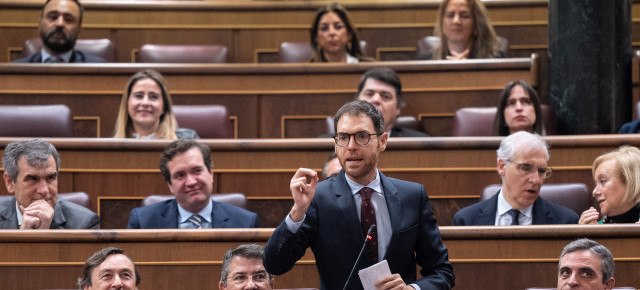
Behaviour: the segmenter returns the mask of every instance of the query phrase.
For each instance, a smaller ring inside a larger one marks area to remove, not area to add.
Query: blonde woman
[[[161,74],[153,70],[145,70],[137,73],[131,77],[126,87],[120,103],[120,106],[115,128],[114,138],[164,139],[176,140],[179,139],[195,139],[199,137],[194,130],[183,128],[178,128],[178,124],[172,111],[172,101],[164,79]]]

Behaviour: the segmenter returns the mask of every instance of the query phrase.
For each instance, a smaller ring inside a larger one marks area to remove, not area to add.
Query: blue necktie
[[[511,225],[519,225],[519,217],[520,211],[519,211],[515,209],[511,209],[507,212],[511,215],[512,219],[512,221]]]

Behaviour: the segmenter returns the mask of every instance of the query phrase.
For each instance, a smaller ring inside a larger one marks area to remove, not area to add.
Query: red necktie
[[[363,234],[367,233],[371,225],[376,223],[375,209],[371,201],[371,195],[373,191],[371,188],[365,187],[360,190],[362,200],[361,205],[361,226]],[[378,260],[377,230],[373,232],[371,241],[367,244],[366,253],[375,264]]]

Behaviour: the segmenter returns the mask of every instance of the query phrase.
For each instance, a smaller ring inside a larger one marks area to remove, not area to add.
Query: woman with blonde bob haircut
[[[625,145],[618,149],[600,156],[595,159],[592,170],[593,175],[596,185],[592,194],[600,208],[600,213],[592,207],[581,214],[579,224],[614,223],[637,223],[640,219],[640,149],[631,146]],[[602,220],[598,221],[600,215],[604,216]]]
[[[431,59],[462,59],[495,58],[505,57],[505,52],[499,50],[499,41],[489,19],[487,10],[480,0],[444,0],[439,8],[435,28],[435,35],[440,38],[440,44],[434,51]]]
[[[176,140],[179,139],[189,139],[200,138],[194,130],[183,128],[179,128],[175,117],[172,111],[172,101],[165,80],[159,72],[147,69],[139,72],[133,75],[126,86],[121,100],[115,128],[114,138],[164,139]]]

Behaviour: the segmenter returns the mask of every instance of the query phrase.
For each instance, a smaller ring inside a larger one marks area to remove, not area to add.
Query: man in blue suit
[[[265,249],[264,266],[269,273],[279,275],[289,271],[304,254],[308,246],[313,250],[320,278],[320,289],[341,289],[348,282],[348,289],[364,289],[357,276],[347,281],[351,268],[362,269],[386,258],[392,274],[378,279],[374,284],[380,289],[449,289],[454,286],[454,277],[447,250],[443,244],[424,187],[420,184],[389,178],[378,171],[377,164],[380,153],[386,149],[388,134],[384,128],[383,117],[372,104],[361,100],[348,103],[339,109],[335,117],[335,149],[343,169],[337,176],[319,183],[317,172],[301,167],[291,180],[290,187],[294,201],[294,205],[284,221],[276,228]],[[377,225],[366,251],[358,264],[354,266],[370,223]],[[416,264],[420,265],[422,279],[416,280]]]
[[[497,152],[497,170],[502,180],[502,189],[491,198],[464,208],[457,212],[454,216],[454,225],[520,225],[543,224],[577,224],[579,217],[574,211],[565,207],[546,201],[539,196],[539,192],[544,180],[551,176],[551,169],[547,165],[549,158],[548,145],[539,135],[521,131],[510,135],[503,139]]]
[[[130,216],[127,228],[136,229],[175,228],[191,229],[196,228],[253,228],[258,227],[258,218],[256,214],[236,206],[216,202],[211,199],[211,195],[213,187],[213,174],[209,148],[191,139],[182,139],[173,142],[166,148],[160,162],[161,172],[171,192],[177,198],[131,210]]]
[[[43,43],[41,51],[21,59],[16,60],[13,62],[22,63],[100,63],[105,61],[101,58],[92,54],[76,50],[74,50],[78,34],[81,29],[83,9],[80,3],[76,0],[47,0],[43,7],[42,13],[39,24],[39,32]]]

